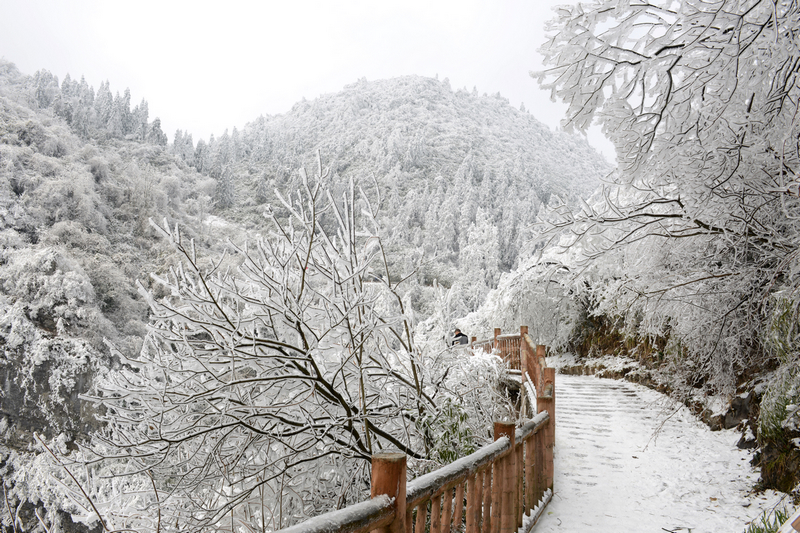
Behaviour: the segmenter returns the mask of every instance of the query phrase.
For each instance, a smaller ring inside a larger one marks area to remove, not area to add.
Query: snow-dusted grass
[[[534,530],[538,533],[567,531],[624,532],[654,531],[743,532],[752,520],[760,520],[763,512],[778,506],[790,506],[784,494],[773,491],[758,494],[751,491],[760,474],[750,466],[751,452],[735,447],[740,435],[734,430],[712,431],[683,406],[659,393],[636,384],[587,376],[559,375],[556,379],[556,443],[554,496]]]

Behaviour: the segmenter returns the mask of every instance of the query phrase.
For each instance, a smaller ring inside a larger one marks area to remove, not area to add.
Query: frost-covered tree
[[[106,81],[101,84],[94,102],[94,107],[97,119],[96,127],[99,129],[106,129],[111,119],[113,112],[113,96],[110,90],[109,82]]]
[[[457,289],[468,312],[476,310],[484,301],[491,288],[496,288],[499,256],[497,227],[492,224],[483,208],[478,208],[475,222],[468,227],[466,243],[459,255],[465,268],[463,276],[457,280],[453,287]]]
[[[405,279],[389,272],[376,221],[376,208],[351,185],[339,201],[327,187],[327,176],[319,173],[313,179],[302,174],[302,195],[283,200],[291,219],[273,222],[271,233],[253,245],[239,248],[236,268],[223,267],[223,260],[207,266],[177,231],[159,227],[183,258],[183,263],[160,281],[171,296],[159,301],[146,292],[155,319],[141,355],[117,354],[125,364],[98,380],[96,400],[105,408],[107,431],[95,441],[94,451],[116,475],[135,480],[144,471],[153,477],[153,490],[146,498],[139,494],[130,497],[157,507],[164,523],[179,524],[182,531],[208,528],[222,519],[257,528],[267,522],[276,529],[308,513],[362,497],[371,454],[382,449],[399,449],[415,458],[426,458],[436,437],[424,429],[438,419],[436,392],[425,380],[399,284]],[[153,527],[157,512],[147,513]]]
[[[146,141],[148,130],[148,124],[149,112],[147,100],[142,99],[141,103],[133,109],[131,120],[132,122],[132,134],[134,135],[134,139],[142,142]]]
[[[210,166],[210,152],[206,143],[202,138],[197,143],[193,159],[195,168],[200,172],[207,172]]]
[[[568,105],[565,127],[584,130],[595,120],[617,147],[619,170],[597,198],[579,211],[557,208],[549,222],[569,232],[561,244],[580,251],[587,264],[597,264],[613,255],[619,269],[598,298],[599,311],[624,318],[628,326],[643,334],[670,336],[673,356],[699,381],[730,391],[737,375],[764,356],[765,316],[773,306],[776,289],[785,289],[796,300],[798,257],[798,188],[800,184],[800,116],[798,112],[800,60],[800,10],[797,1],[733,0],[703,0],[639,2],[610,0],[559,9],[559,17],[550,24],[555,34],[543,49],[549,69],[536,75],[546,88]]]
[[[215,193],[215,201],[217,206],[223,209],[233,207],[236,202],[236,185],[233,173],[233,167],[229,166],[225,166],[221,171],[217,181]]]
[[[52,103],[57,95],[60,91],[58,83],[58,78],[46,70],[41,70],[36,72],[33,80],[34,92],[33,97],[37,106],[41,108],[48,108]]]
[[[173,143],[171,149],[172,153],[177,154],[175,155],[180,155],[182,151],[183,141],[183,132],[181,129],[177,129],[173,137]]]
[[[163,147],[167,147],[168,140],[166,135],[162,130],[160,118],[156,117],[153,121],[149,128],[146,140],[151,144],[158,145]]]

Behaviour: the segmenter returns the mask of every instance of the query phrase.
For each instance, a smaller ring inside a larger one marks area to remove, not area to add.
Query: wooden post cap
[[[494,440],[498,440],[501,436],[508,436],[511,441],[512,448],[514,446],[515,440],[515,432],[516,428],[514,422],[500,421],[494,421]]]
[[[380,453],[372,455],[372,472],[371,497],[373,497],[384,494],[394,498],[399,497],[399,490],[402,485],[402,492],[405,493],[406,475],[406,454],[395,452],[388,453]]]
[[[397,462],[405,462],[407,455],[401,452],[384,452],[378,453],[372,455],[373,461],[377,460],[381,462],[388,462],[392,463]]]
[[[381,495],[385,495],[395,499],[395,510],[394,519],[390,525],[376,530],[380,533],[404,533],[406,529],[406,480],[407,474],[406,461],[406,454],[395,452],[374,454],[372,458],[371,498]]]

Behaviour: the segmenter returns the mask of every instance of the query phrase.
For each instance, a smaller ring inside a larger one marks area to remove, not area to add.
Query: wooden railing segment
[[[400,452],[373,455],[371,500],[319,516],[280,531],[280,533],[364,533],[370,531],[381,533],[449,533],[464,526],[466,533],[513,533],[524,526],[529,532],[552,494],[553,482],[553,454],[555,431],[555,371],[545,366],[545,346],[533,346],[526,327],[522,327],[519,335],[501,335],[497,329],[490,345],[503,357],[516,355],[522,379],[530,379],[535,385],[537,414],[519,428],[508,422],[496,422],[494,428],[494,442],[469,455],[406,484],[406,456]]]
[[[538,393],[537,400],[537,407],[540,413],[542,412],[555,413],[555,368],[542,368],[542,376],[541,389],[537,389]],[[554,478],[554,467],[553,463],[555,436],[555,419],[544,429],[543,441],[544,467],[543,471],[545,484],[545,489],[552,489]]]
[[[474,337],[471,338],[470,346],[473,351],[482,350],[487,353],[492,353],[494,350],[508,365],[510,370],[522,370],[523,366],[523,359],[528,351],[532,352],[539,368],[545,368],[545,363],[544,359],[545,353],[545,347],[540,345],[535,345],[528,335],[528,330],[527,326],[521,326],[520,330],[520,334],[501,334],[500,328],[495,328],[493,337],[489,339],[478,340]]]
[[[384,494],[366,501],[356,504],[312,518],[298,524],[280,530],[281,533],[364,533],[388,525],[395,519],[394,500]]]

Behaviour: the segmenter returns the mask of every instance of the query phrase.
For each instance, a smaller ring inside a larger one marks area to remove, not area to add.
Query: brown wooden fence
[[[529,380],[535,390],[535,404],[538,414],[517,429],[513,423],[495,422],[493,443],[440,469],[406,483],[406,456],[401,453],[386,453],[374,455],[372,459],[371,500],[316,517],[286,529],[281,533],[358,533],[376,530],[382,533],[448,533],[463,530],[467,533],[512,533],[524,526],[526,532],[531,529],[552,496],[553,482],[553,454],[555,434],[555,405],[554,370],[545,366],[545,346],[533,346],[525,326],[517,336],[501,336],[497,329],[491,346],[511,365],[516,361],[523,383]]]
[[[506,361],[511,370],[522,370],[522,362],[521,353],[526,349],[524,339],[528,332],[527,326],[520,327],[520,334],[502,334],[500,328],[495,328],[493,338],[478,341],[476,337],[471,337],[470,347],[474,350],[482,350],[488,353],[495,352]],[[528,338],[528,347],[533,347]]]

